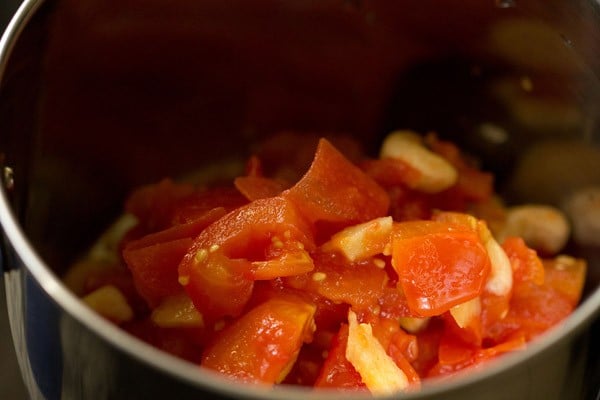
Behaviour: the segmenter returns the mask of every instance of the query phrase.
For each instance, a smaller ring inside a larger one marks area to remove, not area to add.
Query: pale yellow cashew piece
[[[388,158],[401,160],[420,173],[420,177],[414,184],[413,189],[427,193],[436,193],[444,190],[455,184],[458,178],[458,172],[449,162],[439,155],[431,151],[424,146],[421,136],[411,131],[394,131],[385,138],[380,150],[380,158],[384,159]]]

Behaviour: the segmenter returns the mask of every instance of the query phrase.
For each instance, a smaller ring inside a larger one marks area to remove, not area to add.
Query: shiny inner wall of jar
[[[44,38],[35,42],[44,50],[40,65],[43,90],[35,95],[34,122],[29,124],[35,161],[30,171],[16,171],[32,177],[26,212],[26,230],[46,260],[60,272],[121,212],[120,205],[129,188],[168,176],[178,176],[204,165],[220,165],[224,160],[244,159],[261,139],[281,130],[348,133],[359,139],[372,153],[391,129],[409,128],[457,141],[498,177],[498,189],[514,202],[536,201],[560,205],[573,191],[600,183],[600,158],[596,147],[599,86],[595,72],[597,27],[581,22],[581,15],[595,6],[582,1],[570,12],[562,12],[564,6],[531,0],[516,2],[447,1],[442,4],[431,0],[290,2],[256,1],[180,1],[165,8],[162,0],[147,1],[142,9],[135,1],[63,0],[46,2],[43,13],[50,17],[43,26]],[[6,122],[14,126],[32,116],[14,115]],[[18,71],[17,60],[7,70]]]

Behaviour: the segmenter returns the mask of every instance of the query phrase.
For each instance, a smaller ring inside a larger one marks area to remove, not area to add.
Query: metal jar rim
[[[195,386],[207,388],[239,398],[288,399],[319,399],[330,400],[336,398],[373,398],[365,395],[323,391],[307,391],[302,389],[282,387],[275,389],[266,389],[244,385],[236,385],[209,371],[199,371],[197,366],[161,351],[135,338],[96,314],[71,293],[40,257],[20,226],[11,208],[5,184],[0,191],[0,224],[9,243],[29,272],[51,299],[74,318],[119,350],[165,373],[185,381]],[[600,288],[596,288],[561,325],[548,332],[540,339],[530,343],[525,351],[503,356],[501,362],[491,363],[481,370],[471,372],[442,383],[434,380],[425,384],[419,392],[406,393],[403,398],[412,399],[442,394],[449,390],[456,390],[489,379],[522,363],[561,343],[582,330],[600,313]],[[0,40],[0,83],[3,79],[9,57],[21,32],[42,5],[45,0],[24,0],[9,24]]]

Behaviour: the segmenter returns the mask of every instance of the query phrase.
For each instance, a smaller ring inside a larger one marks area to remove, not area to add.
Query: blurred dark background
[[[18,400],[27,398],[25,389],[19,371],[13,347],[11,334],[8,322],[5,293],[4,280],[2,276],[0,284],[0,399],[7,400]],[[12,16],[18,8],[20,1],[16,0],[0,0],[0,32],[4,32]]]

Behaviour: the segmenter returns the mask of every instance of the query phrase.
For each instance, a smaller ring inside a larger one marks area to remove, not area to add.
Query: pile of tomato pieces
[[[415,193],[406,184],[415,172],[399,161],[366,159],[356,163],[349,160],[328,140],[320,139],[310,167],[298,181],[290,182],[262,170],[271,160],[251,157],[246,173],[227,187],[207,188],[167,180],[135,190],[126,204],[126,210],[137,217],[139,223],[122,239],[121,248],[126,271],[136,291],[126,284],[128,301],[138,304],[133,320],[122,323],[123,328],[162,349],[240,381],[271,385],[280,383],[375,392],[374,386],[358,363],[348,359],[348,342],[354,339],[348,315],[355,315],[359,325],[378,342],[374,344],[401,371],[404,389],[418,388],[424,378],[448,375],[526,346],[527,342],[559,323],[576,307],[581,295],[585,270],[580,263],[566,268],[560,259],[542,261],[520,238],[510,238],[501,245],[512,267],[512,288],[501,296],[486,289],[494,267],[478,228],[460,221],[472,221],[465,213],[470,204],[489,202],[493,194],[491,177],[467,163],[453,144],[435,139],[431,148],[458,167],[458,184],[438,194]],[[169,313],[171,324],[157,324],[155,317],[158,310]]]

